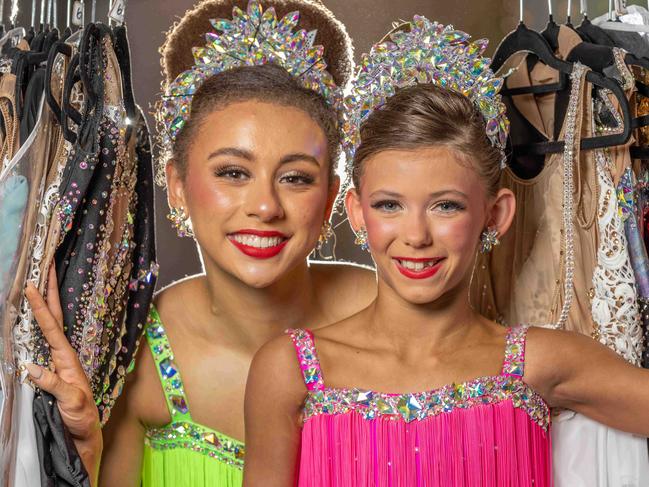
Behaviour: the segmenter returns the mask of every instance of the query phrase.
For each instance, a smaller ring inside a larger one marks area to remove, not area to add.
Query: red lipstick
[[[259,259],[268,259],[278,255],[283,249],[290,238],[280,232],[274,231],[267,231],[251,229],[243,229],[228,235],[229,241],[239,250],[244,254],[251,257]],[[248,235],[260,238],[278,238],[282,239],[279,243],[273,246],[263,247],[248,245],[235,239],[235,235]]]
[[[442,258],[414,258],[394,257],[393,260],[397,268],[401,274],[411,279],[425,279],[434,276],[439,270],[441,268]],[[402,261],[415,262],[425,262],[436,261],[433,265],[427,266],[420,270],[416,270],[404,267],[401,263]]]

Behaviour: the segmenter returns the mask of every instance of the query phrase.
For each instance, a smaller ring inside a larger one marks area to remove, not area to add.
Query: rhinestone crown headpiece
[[[488,44],[487,38],[469,42],[470,35],[454,29],[451,25],[445,26],[421,16],[415,16],[407,31],[400,30],[390,34],[388,38],[374,45],[368,54],[363,55],[351,85],[351,91],[344,101],[345,114],[343,146],[349,169],[360,140],[360,127],[374,110],[380,109],[398,89],[420,83],[429,83],[464,94],[473,102],[485,119],[486,133],[492,145],[503,153],[503,161],[509,127],[505,106],[498,92],[504,82],[489,69],[490,59],[482,56]]]
[[[294,30],[299,23],[300,15],[298,11],[290,12],[278,20],[274,7],[269,7],[264,12],[259,0],[250,0],[245,12],[237,7],[233,8],[232,19],[217,19],[209,21],[217,32],[207,32],[205,36],[207,43],[204,47],[193,47],[194,66],[179,74],[165,89],[156,114],[156,119],[161,125],[162,150],[169,152],[177,136],[189,117],[192,97],[206,79],[221,72],[241,66],[252,66],[274,63],[282,67],[295,77],[302,86],[320,93],[331,106],[337,109],[342,105],[342,95],[327,67],[323,46],[314,44],[317,31]]]

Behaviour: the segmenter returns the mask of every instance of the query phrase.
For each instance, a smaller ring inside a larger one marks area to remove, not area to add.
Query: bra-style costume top
[[[526,332],[526,327],[508,329],[502,372],[498,375],[481,377],[467,382],[447,385],[431,391],[401,394],[390,394],[354,388],[344,389],[325,387],[312,333],[303,329],[288,330],[296,348],[299,362],[308,391],[304,405],[298,485],[306,487],[389,486],[429,487],[442,486],[524,486],[546,487],[552,485],[551,470],[551,450],[549,409],[543,399],[523,381]]]
[[[160,428],[150,428],[146,430],[142,475],[142,487],[241,487],[243,479],[243,461],[245,450],[243,443],[193,421],[180,373],[174,361],[174,356],[162,322],[156,309],[152,305],[146,329],[146,337],[152,352],[162,385],[172,422]]]

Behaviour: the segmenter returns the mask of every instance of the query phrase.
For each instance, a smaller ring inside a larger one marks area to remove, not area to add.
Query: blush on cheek
[[[368,237],[370,248],[378,250],[386,248],[392,240],[399,237],[399,227],[397,219],[393,220],[368,217],[365,217],[365,227],[368,234]]]
[[[476,240],[474,236],[476,231],[475,226],[475,222],[468,218],[453,219],[433,225],[433,240],[443,244],[448,249],[460,252],[467,251],[473,251],[476,244]]]
[[[205,177],[197,174],[193,177],[188,177],[185,183],[186,198],[191,209],[192,220],[201,219],[201,214],[208,218],[215,213],[220,213],[229,212],[236,207],[245,196],[245,189],[241,188],[232,188],[220,187],[214,184],[213,178]]]

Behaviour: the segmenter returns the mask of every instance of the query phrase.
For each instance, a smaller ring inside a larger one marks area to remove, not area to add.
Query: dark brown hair
[[[360,189],[360,180],[363,170],[363,162],[373,155],[386,150],[412,150],[424,147],[437,146],[445,146],[453,150],[458,156],[472,167],[485,182],[489,195],[495,195],[499,187],[501,152],[493,147],[486,136],[484,119],[480,112],[465,95],[430,84],[419,84],[399,90],[384,106],[374,111],[360,128],[361,143],[356,151],[351,170],[351,178],[355,188]]]
[[[351,39],[342,23],[335,18],[331,11],[318,0],[259,0],[264,11],[273,6],[278,19],[293,11],[300,11],[300,20],[296,29],[303,29],[307,31],[317,30],[315,43],[324,46],[324,58],[337,85],[342,87],[347,84],[352,75],[353,55]],[[174,24],[166,34],[166,39],[160,50],[164,78],[168,84],[175,79],[180,73],[190,68],[194,63],[192,48],[206,44],[205,34],[214,30],[209,19],[232,19],[232,11],[235,6],[245,11],[249,0],[204,0],[185,12],[180,20]]]
[[[313,119],[320,126],[328,140],[328,152],[330,164],[330,175],[329,182],[333,181],[333,177],[340,150],[340,133],[338,127],[337,111],[331,108],[320,94],[303,87],[283,68],[273,64],[257,66],[245,66],[222,72],[207,79],[194,94],[191,105],[190,117],[177,135],[172,151],[173,162],[183,179],[186,173],[188,152],[197,132],[207,115],[232,103],[254,100],[301,109]]]
[[[229,103],[255,100],[275,103],[304,110],[324,131],[329,143],[330,173],[333,174],[338,157],[340,137],[335,127],[338,114],[327,105],[323,97],[317,93],[303,88],[282,68],[270,65],[264,66],[243,67],[216,75],[206,80],[193,97],[189,120],[177,136],[172,152],[174,160],[182,175],[186,167],[187,150],[202,119],[210,112],[224,107]],[[318,0],[259,0],[263,9],[274,8],[278,18],[296,10],[300,12],[300,19],[297,28],[317,32],[315,43],[324,46],[324,58],[337,85],[342,88],[348,83],[351,77],[353,64],[353,53],[351,40],[343,24]],[[209,19],[231,18],[235,6],[245,11],[249,0],[204,0],[185,13],[182,18],[171,27],[160,50],[164,83],[169,84],[181,73],[194,65],[192,47],[205,45],[205,33],[214,30]],[[164,161],[160,161],[158,169],[158,182],[164,184]]]

